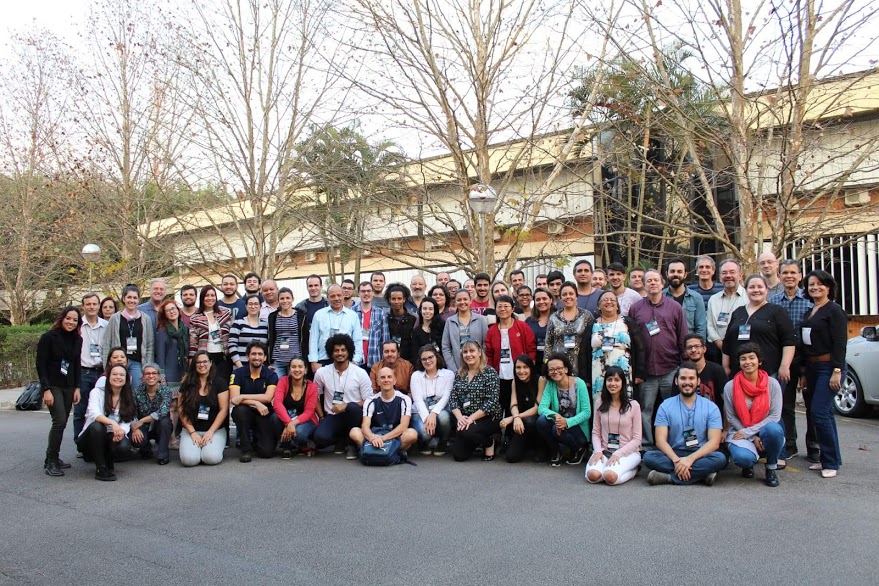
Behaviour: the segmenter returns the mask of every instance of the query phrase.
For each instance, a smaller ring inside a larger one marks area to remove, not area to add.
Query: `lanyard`
[[[688,411],[687,412],[687,422],[684,429],[694,429],[695,420],[695,416],[697,412],[698,406],[698,396],[696,399],[693,409],[691,410],[685,406],[682,399],[678,395],[679,401],[679,408],[682,424],[684,420],[684,410]]]

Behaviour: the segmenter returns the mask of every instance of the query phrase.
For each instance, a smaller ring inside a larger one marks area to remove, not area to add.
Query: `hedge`
[[[0,388],[10,388],[24,386],[29,382],[37,379],[35,364],[36,349],[40,336],[48,330],[51,324],[37,324],[25,326],[10,326],[0,327]]]

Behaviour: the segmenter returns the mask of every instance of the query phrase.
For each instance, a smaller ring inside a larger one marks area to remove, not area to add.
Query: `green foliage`
[[[36,324],[25,326],[14,326],[0,327],[0,388],[6,388],[24,386],[29,382],[37,379],[35,364],[36,349],[39,339],[49,328],[51,324]]]

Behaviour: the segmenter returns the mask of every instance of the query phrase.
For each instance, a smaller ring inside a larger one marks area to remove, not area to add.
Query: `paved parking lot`
[[[583,480],[582,467],[551,469],[547,465],[470,462],[458,465],[449,458],[415,457],[416,465],[373,470],[331,454],[309,459],[238,462],[236,450],[227,450],[227,461],[216,467],[181,468],[174,452],[169,467],[139,460],[117,465],[118,482],[104,483],[93,480],[93,468],[75,459],[68,426],[62,457],[75,463],[64,478],[48,478],[41,470],[48,424],[47,413],[0,412],[0,522],[3,544],[0,548],[0,584],[119,583],[376,584],[549,584],[553,583],[680,584],[877,584],[875,548],[879,535],[879,419],[839,420],[844,466],[838,478],[824,481],[798,458],[780,475],[781,487],[771,490],[758,481],[740,479],[737,469],[724,470],[714,487],[647,486],[645,471],[622,487],[590,486]]]

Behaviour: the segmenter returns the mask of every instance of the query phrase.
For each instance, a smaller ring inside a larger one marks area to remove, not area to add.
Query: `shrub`
[[[12,326],[0,327],[0,388],[7,388],[23,386],[32,381],[37,380],[37,376],[35,364],[36,349],[40,336],[50,328],[51,324],[38,324],[26,326]]]

